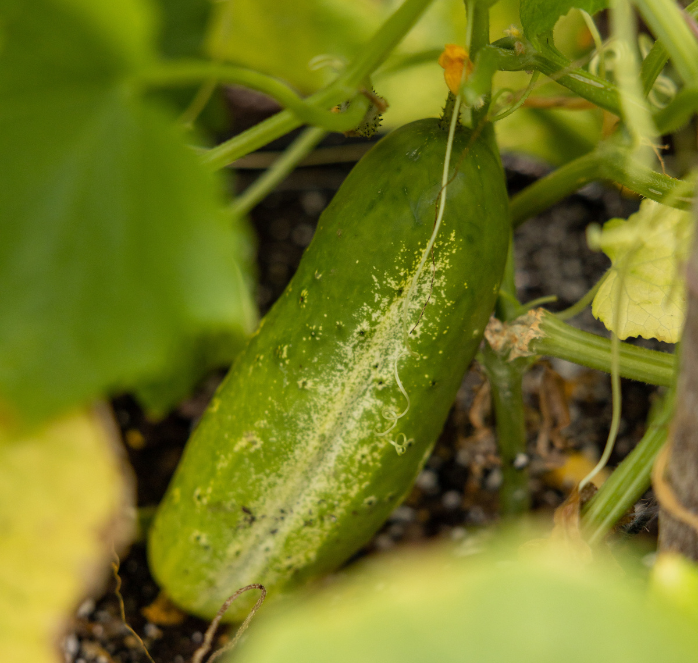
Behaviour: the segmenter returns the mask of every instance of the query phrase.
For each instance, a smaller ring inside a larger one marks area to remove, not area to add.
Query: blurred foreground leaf
[[[625,575],[618,564],[597,562],[585,566],[564,556],[559,549],[545,546],[519,553],[514,549],[489,549],[483,555],[461,558],[444,550],[401,559],[390,556],[354,572],[313,594],[259,614],[251,628],[250,637],[233,659],[238,663],[291,663],[296,661],[346,663],[429,663],[494,662],[515,661],[521,663],[618,663],[626,660],[635,663],[684,663],[694,658],[698,645],[698,624],[679,609],[647,592],[642,583]]]
[[[223,214],[220,184],[203,168],[168,114],[143,98],[132,77],[152,60],[153,30],[145,4],[134,0],[95,4],[86,0],[38,0],[32,3],[5,3],[0,10],[3,31],[0,52],[0,280],[0,398],[28,418],[41,419],[106,392],[124,390],[161,377],[201,335],[228,333],[243,335],[254,325],[254,311],[239,267],[240,249]]]
[[[612,265],[604,277],[592,304],[592,313],[621,339],[638,336],[674,343],[679,340],[685,316],[686,303],[685,288],[680,266],[688,259],[694,227],[692,212],[679,210],[646,199],[637,213],[627,219],[613,219],[607,222],[601,231],[590,232],[590,244],[596,248],[601,248],[612,261]]]
[[[21,438],[12,437],[5,431],[0,431],[0,576],[0,661],[11,663],[56,663],[64,658],[59,652],[60,638],[75,609],[86,593],[99,587],[110,570],[113,546],[118,549],[129,542],[132,528],[127,509],[132,503],[132,484],[116,451],[114,435],[104,414],[82,412],[65,417]]]
[[[554,28],[559,18],[567,14],[573,8],[581,9],[592,15],[609,6],[608,0],[521,0],[521,6],[520,13],[525,35],[532,41],[550,39]]]
[[[381,3],[364,0],[345,2],[341,0],[295,0],[291,2],[279,2],[275,0],[225,0],[217,5],[207,46],[210,55],[215,59],[224,59],[286,80],[304,93],[309,93],[328,83],[335,76],[335,67],[340,67],[353,57],[378,26],[382,17]]]

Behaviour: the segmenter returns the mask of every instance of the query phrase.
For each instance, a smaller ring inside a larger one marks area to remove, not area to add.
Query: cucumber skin
[[[219,389],[189,442],[148,536],[151,572],[172,600],[191,613],[210,619],[233,591],[249,583],[263,583],[272,596],[334,569],[365,544],[409,491],[438,436],[494,306],[506,258],[510,224],[504,176],[490,125],[474,140],[465,128],[455,134],[451,172],[470,139],[469,149],[449,187],[445,215],[434,249],[436,272],[432,289],[432,259],[428,259],[408,310],[409,330],[418,319],[431,290],[431,297],[410,340],[411,354],[402,354],[397,371],[412,404],[389,435],[378,435],[390,427],[384,408],[402,412],[407,405],[395,379],[395,356],[404,350],[403,303],[434,224],[447,137],[436,120],[423,120],[401,127],[376,144],[353,169],[319,220],[318,228],[291,283],[265,318]],[[243,618],[256,598],[250,591],[235,602],[225,617],[231,622]],[[400,456],[390,440],[410,445]]]

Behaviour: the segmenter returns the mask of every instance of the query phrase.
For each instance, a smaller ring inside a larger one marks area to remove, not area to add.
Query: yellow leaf
[[[630,216],[628,220],[612,219],[604,225],[603,230],[589,233],[590,246],[601,248],[612,261],[612,265],[604,277],[592,304],[592,313],[621,339],[638,336],[674,343],[679,340],[685,315],[686,299],[682,267],[689,254],[693,232],[693,221],[690,212],[679,210],[645,199],[637,213]]]
[[[21,437],[0,429],[0,609],[0,661],[16,663],[57,663],[64,660],[59,648],[62,633],[71,614],[88,591],[102,582],[110,567],[113,546],[125,544],[132,530],[126,507],[130,504],[132,482],[127,480],[105,413],[91,412],[74,413]]]

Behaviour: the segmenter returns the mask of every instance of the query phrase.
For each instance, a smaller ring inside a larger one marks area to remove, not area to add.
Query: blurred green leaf
[[[134,395],[150,417],[157,419],[165,415],[184,399],[191,395],[194,388],[210,373],[215,369],[228,368],[246,343],[248,335],[247,330],[238,327],[209,330],[184,341],[180,350],[168,365],[164,371],[160,371],[155,379],[148,380],[134,388]],[[232,218],[231,223],[239,256],[239,261],[245,286],[250,292],[256,280],[256,249],[254,232],[245,218]]]
[[[295,0],[291,2],[279,2],[275,0],[227,0],[218,4],[208,42],[208,50],[213,59],[224,59],[284,79],[304,93],[309,93],[330,82],[336,75],[335,67],[340,67],[356,54],[378,26],[384,13],[379,3],[366,0],[347,2],[340,0]],[[324,67],[321,62],[315,70],[311,68],[311,60],[327,58]]]
[[[628,578],[617,562],[597,561],[588,565],[569,555],[566,548],[544,546],[522,550],[488,546],[484,555],[462,557],[445,550],[405,558],[385,557],[305,596],[263,611],[252,625],[249,637],[234,657],[236,663],[291,663],[296,661],[346,663],[427,663],[498,662],[545,663],[621,663],[683,663],[693,659],[698,643],[697,623],[665,601],[655,599],[637,578]]]
[[[254,312],[239,267],[239,249],[223,215],[219,183],[198,161],[168,114],[154,104],[141,99],[128,77],[151,58],[149,15],[139,1],[131,0],[102,4],[81,0],[39,0],[3,6],[0,16],[3,29],[0,56],[0,254],[0,395],[28,418],[42,418],[108,391],[123,390],[159,376],[199,334],[236,329],[247,333],[254,323]]]
[[[559,18],[565,15],[573,8],[581,9],[592,15],[608,7],[608,0],[521,0],[520,12],[521,22],[526,36],[532,41],[550,36]]]
[[[212,7],[212,0],[158,0],[162,24],[159,41],[163,55],[170,57],[200,57],[203,51],[204,39],[210,18]]]

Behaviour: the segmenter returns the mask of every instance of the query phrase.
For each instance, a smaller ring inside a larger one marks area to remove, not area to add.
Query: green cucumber
[[[413,289],[411,285],[433,230],[448,136],[435,119],[410,123],[382,139],[354,168],[322,216],[315,235],[290,285],[263,321],[216,394],[189,443],[149,534],[149,556],[152,572],[171,599],[188,611],[209,619],[235,589],[254,582],[264,584],[272,596],[337,567],[367,542],[409,491],[437,439],[464,374],[477,349],[497,295],[506,257],[510,225],[504,177],[491,125],[478,136],[463,128],[456,130],[444,218],[433,250]],[[227,619],[241,619],[255,598],[243,596],[232,607]]]

